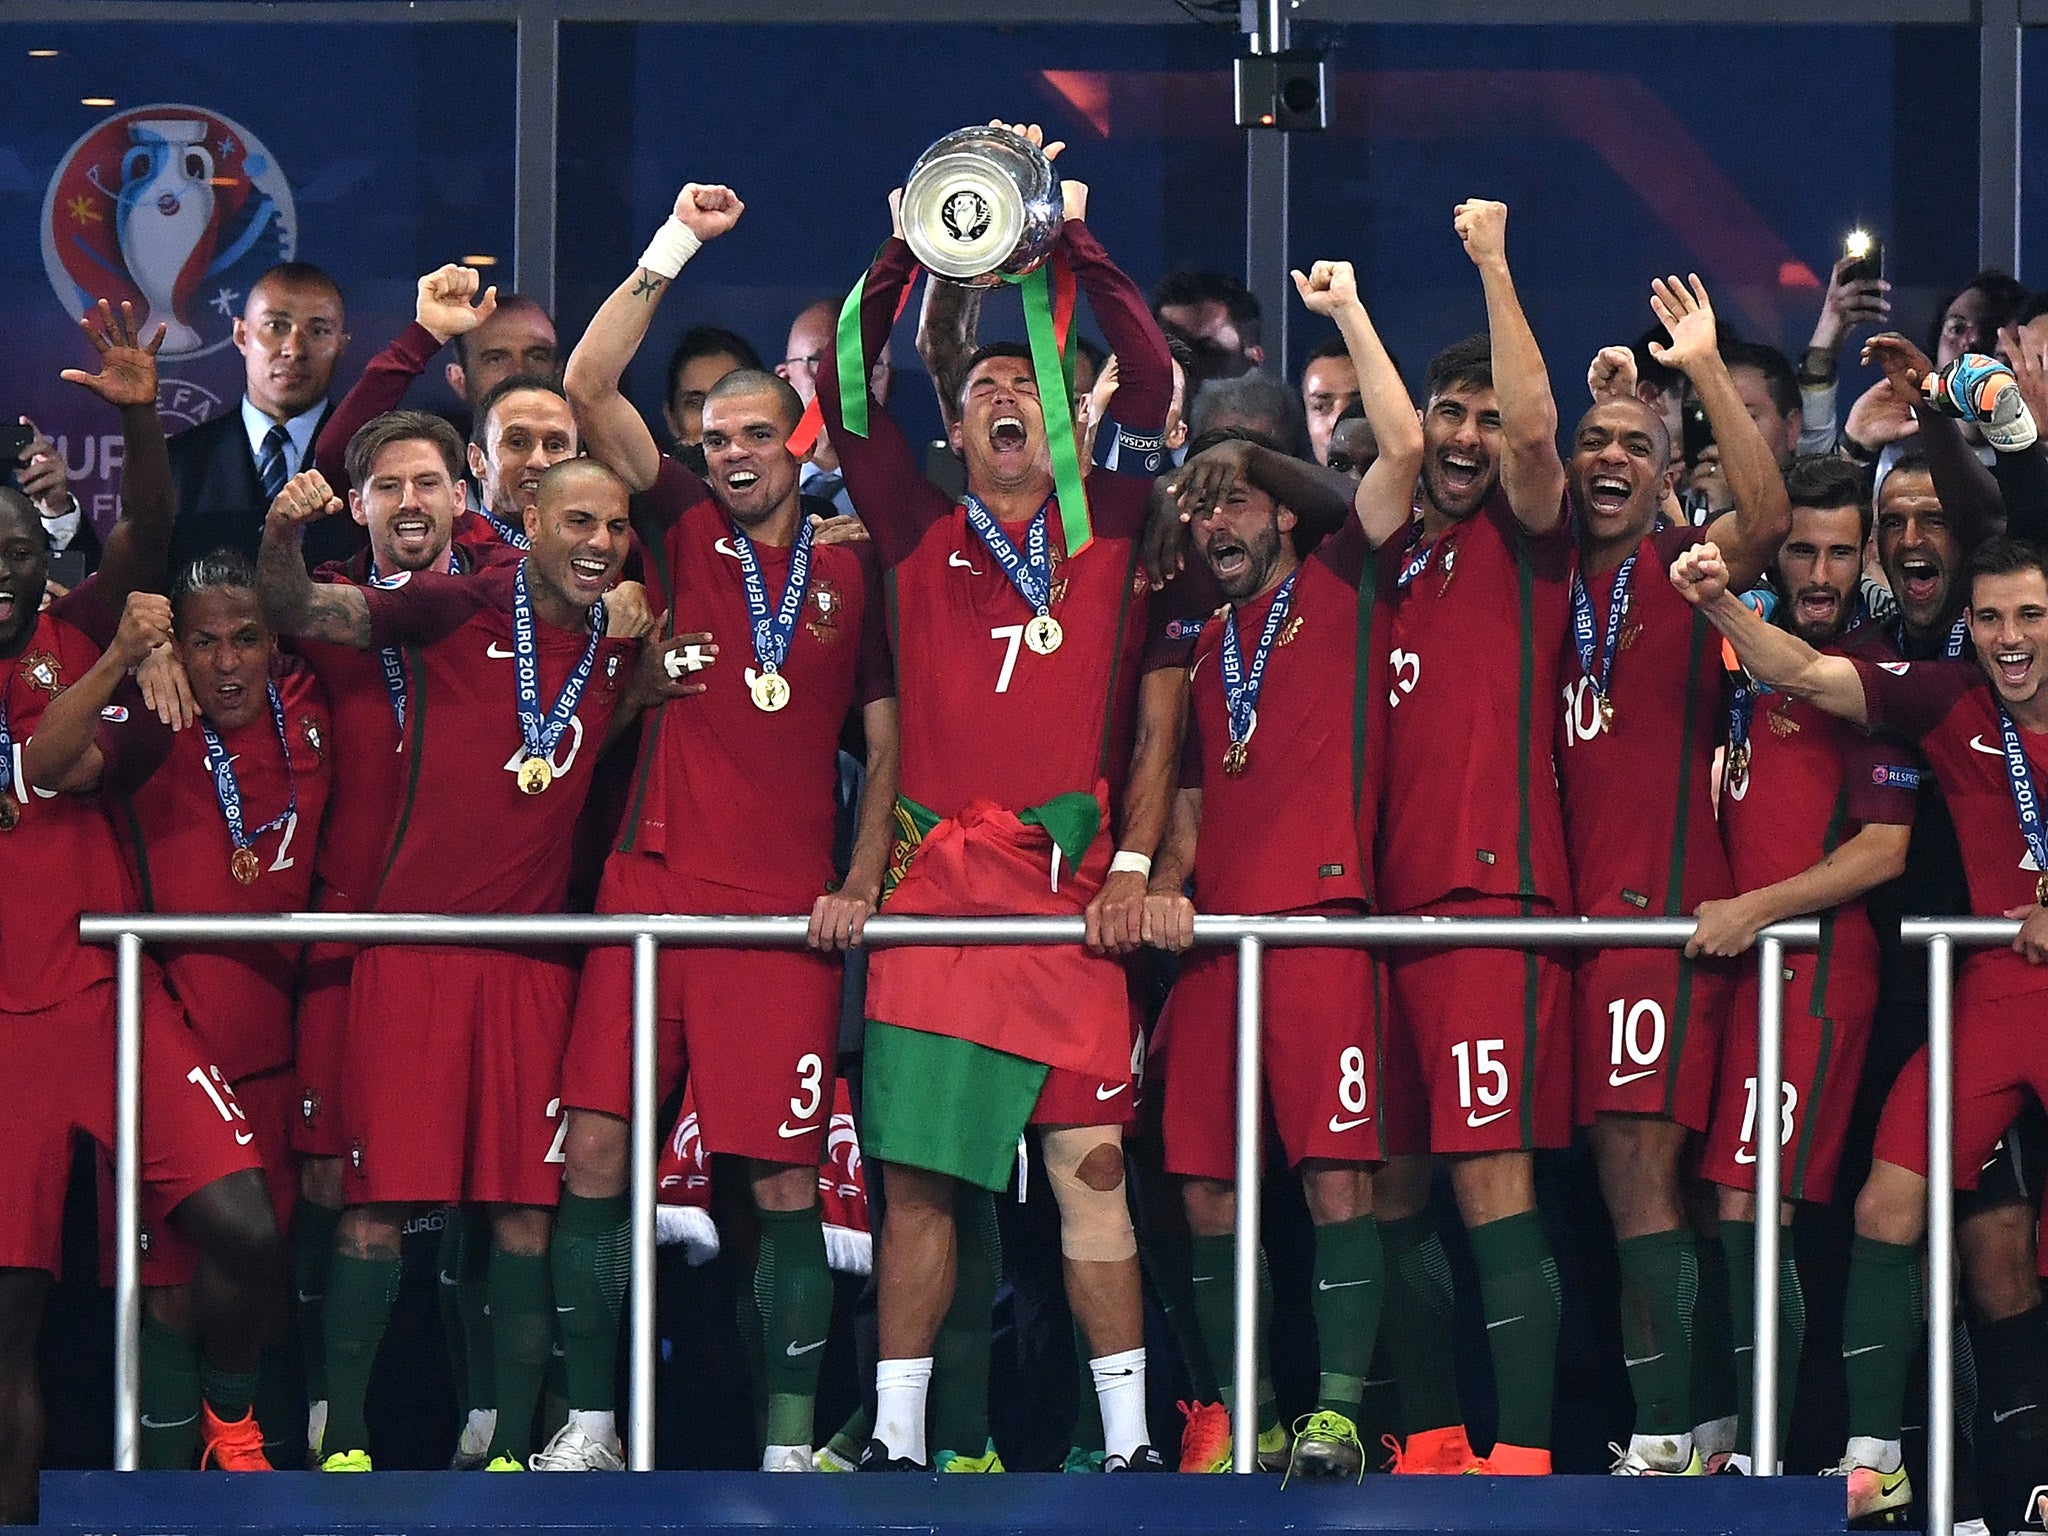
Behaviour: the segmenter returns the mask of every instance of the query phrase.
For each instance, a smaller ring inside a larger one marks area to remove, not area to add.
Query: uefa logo
[[[183,104],[156,104],[131,109],[105,119],[74,143],[58,165],[45,197],[41,226],[45,270],[62,305],[75,317],[100,298],[135,303],[145,337],[159,322],[167,326],[164,359],[195,359],[227,346],[249,288],[265,270],[294,256],[297,239],[296,212],[288,183],[268,150],[239,124],[207,109]]]

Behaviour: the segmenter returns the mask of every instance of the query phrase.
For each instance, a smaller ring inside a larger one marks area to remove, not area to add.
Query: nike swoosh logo
[[[777,1132],[778,1136],[784,1139],[793,1139],[816,1131],[819,1127],[815,1125],[810,1125],[794,1127],[789,1126],[786,1121],[778,1125]]]
[[[1619,1088],[1654,1075],[1658,1069],[1653,1067],[1645,1070],[1623,1075],[1618,1070],[1610,1072],[1609,1083],[1611,1087]]]
[[[1467,1119],[1468,1127],[1476,1129],[1489,1124],[1513,1112],[1512,1106],[1481,1117],[1476,1111],[1469,1113]]]
[[[1318,1291],[1325,1292],[1346,1288],[1351,1288],[1369,1283],[1365,1278],[1348,1282],[1341,1282],[1333,1284],[1325,1280],[1319,1280],[1317,1286]]]
[[[514,652],[493,641],[487,647],[487,657],[493,659],[514,659]]]
[[[1655,1362],[1664,1358],[1664,1351],[1648,1357],[1624,1357],[1625,1367],[1630,1368]]]
[[[2034,1410],[2038,1405],[2034,1404],[2029,1404],[2003,1412],[1994,1412],[1992,1416],[1995,1424],[1999,1424],[2021,1413]]]
[[[1098,1084],[1095,1090],[1095,1095],[1098,1101],[1106,1101],[1124,1092],[1129,1084],[1120,1084],[1106,1089]]]
[[[302,1305],[324,1301],[324,1293],[309,1294],[303,1291],[297,1291],[296,1296],[298,1303]],[[448,1284],[458,1283],[452,1278],[443,1273],[441,1278],[443,1283]]]
[[[1332,1116],[1328,1122],[1328,1128],[1330,1132],[1339,1134],[1369,1123],[1371,1116],[1364,1116],[1354,1119],[1340,1121],[1336,1116]]]
[[[573,1305],[565,1306],[557,1304],[554,1310],[559,1314],[568,1314],[573,1313],[576,1309]]]
[[[1993,746],[1985,743],[1981,735],[1976,735],[1971,738],[1968,744],[1971,749],[1990,755],[2002,758],[2006,755],[2002,746]]]
[[[727,538],[721,536],[714,541],[714,550],[730,557],[737,561],[741,559],[739,553]]]
[[[792,1341],[786,1347],[786,1355],[790,1358],[796,1358],[821,1348],[828,1341],[821,1339],[807,1345],[799,1346]]]
[[[1876,1344],[1852,1350],[1846,1350],[1842,1352],[1842,1358],[1847,1359],[1877,1351],[1885,1347],[1883,1344]]]
[[[1754,1151],[1748,1151],[1738,1148],[1734,1155],[1734,1161],[1739,1164],[1747,1165],[1756,1163],[1756,1155]]]
[[[253,1140],[253,1132],[243,1132],[239,1131],[234,1133],[236,1144],[240,1146],[248,1146]]]
[[[149,1429],[162,1430],[180,1427],[195,1422],[198,1416],[196,1413],[180,1419],[168,1421],[155,1420],[144,1414],[140,1416],[141,1426]]]
[[[949,567],[964,569],[977,576],[981,573],[957,551],[949,552],[948,563]]]
[[[1485,1325],[1489,1330],[1525,1320],[1526,1315],[1518,1314],[1512,1317],[1489,1322]]]

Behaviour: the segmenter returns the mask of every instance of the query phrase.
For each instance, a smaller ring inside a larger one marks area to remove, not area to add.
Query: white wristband
[[[1111,875],[1128,872],[1149,879],[1153,862],[1151,857],[1131,851],[1119,851],[1113,857],[1109,870]]]
[[[672,281],[701,247],[702,241],[685,225],[671,214],[640,256],[639,264],[642,269]]]

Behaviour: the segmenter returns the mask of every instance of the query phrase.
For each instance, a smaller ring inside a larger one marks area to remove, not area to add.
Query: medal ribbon
[[[836,326],[834,363],[840,387],[842,427],[851,435],[866,438],[869,434],[868,371],[863,342],[861,318],[870,268],[853,287],[842,305]],[[822,406],[815,394],[785,445],[791,454],[801,459],[810,453],[822,428]],[[921,269],[914,264],[902,285],[891,326],[904,312]]]
[[[1236,746],[1249,738],[1262,685],[1264,671],[1273,642],[1288,613],[1298,569],[1279,584],[1248,669],[1243,663],[1238,635],[1235,606],[1225,618],[1219,672],[1225,693],[1231,743]]]
[[[730,540],[739,560],[756,659],[765,673],[779,672],[786,657],[797,620],[805,600],[814,527],[808,519],[802,519],[793,547],[788,578],[779,604],[771,615],[759,562],[751,543],[735,526]]]
[[[383,675],[398,728],[402,735],[406,722],[407,698],[407,681],[404,669],[402,651],[397,647],[382,647],[378,653]],[[378,576],[372,555],[367,569],[369,584],[380,589],[391,589],[403,584],[410,576],[410,572],[401,572],[388,576]],[[459,547],[451,543],[447,551],[447,574],[459,574],[461,566],[458,553]]]
[[[13,740],[10,733],[7,700],[7,684],[0,684],[0,793],[8,793],[14,789],[14,779]]]
[[[1575,561],[1569,588],[1575,645],[1584,675],[1593,682],[1596,694],[1601,700],[1607,697],[1622,624],[1629,603],[1632,573],[1638,557],[1632,553],[1617,570],[1610,595],[1606,631],[1600,642],[1597,673],[1595,669],[1595,641],[1592,605],[1579,568]]]
[[[967,520],[1027,605],[1040,617],[1049,614],[1052,581],[1047,525],[1047,506],[1041,506],[1028,528],[1025,553],[1020,555],[997,520],[971,492],[964,497],[963,507]]]
[[[1410,554],[1397,576],[1397,590],[1405,591],[1410,584],[1426,571],[1440,540],[1424,541],[1421,525],[1419,521],[1411,525]]]
[[[239,852],[249,848],[265,834],[288,823],[296,812],[296,774],[291,765],[289,741],[281,697],[275,681],[267,683],[267,695],[290,786],[288,802],[285,811],[251,832],[245,832],[242,798],[231,758],[213,727],[202,717],[199,723],[203,737],[206,764],[213,777],[216,793],[234,848]]]
[[[531,546],[529,538],[522,529],[499,518],[488,510],[479,508],[479,514],[498,534],[505,543],[521,551],[530,551]]]
[[[1968,611],[1958,616],[1952,625],[1944,646],[1944,656],[1950,660],[1960,659],[1965,655],[1968,642]],[[1891,636],[1895,646],[1902,656],[1907,653],[1907,639],[1904,618],[1900,617],[1893,626]]]
[[[549,759],[575,711],[591,674],[605,628],[605,612],[602,598],[592,605],[589,619],[590,631],[582,657],[571,672],[555,702],[544,718],[539,704],[536,622],[527,586],[525,561],[515,576],[513,618],[515,667],[521,739],[529,757]]]
[[[1075,297],[1075,278],[1063,252],[1055,250],[1051,259],[1027,275],[1005,279],[1018,287],[1022,300],[1068,556],[1078,556],[1093,539],[1072,410],[1074,359],[1071,330]]]
[[[2016,725],[2002,703],[1997,706],[2011,793],[2023,837],[2038,871],[2037,883],[2048,883],[2048,830],[2044,830],[2042,814],[2030,767]]]
[[[1728,746],[1732,757],[1749,742],[1755,704],[1760,697],[1775,691],[1767,685],[1757,683],[1733,657],[1732,649],[1723,649],[1728,660],[1727,671],[1732,688],[1728,724]],[[1773,619],[1779,605],[1775,593],[1759,589],[1741,595],[1741,601],[1767,620]],[[1830,645],[1835,652],[1844,652],[1869,615],[1859,596],[1855,615]]]

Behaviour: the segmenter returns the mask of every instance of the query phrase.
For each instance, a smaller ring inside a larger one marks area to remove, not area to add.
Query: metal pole
[[[116,1471],[135,1471],[139,1468],[141,1367],[140,1195],[142,976],[143,945],[140,938],[130,933],[119,938],[116,965],[114,1189],[115,1199],[115,1375],[114,1464]]]
[[[513,285],[552,316],[555,308],[556,266],[559,20],[551,7],[522,7],[516,24],[515,167]]]
[[[1954,1307],[1953,1197],[1954,1181],[1953,1094],[1953,939],[1943,934],[1929,940],[1928,1145],[1928,1461],[1927,1536],[1951,1536],[1953,1519],[1955,1433],[1953,1337]]]
[[[1779,1210],[1782,1187],[1782,1147],[1783,945],[1779,939],[1766,937],[1759,942],[1758,1056],[1754,1090],[1755,1205],[1753,1353],[1752,1474],[1770,1477],[1778,1472],[1776,1379],[1779,1347],[1778,1324],[1779,1257],[1781,1237]]]
[[[2002,268],[2017,275],[2020,270],[2020,215],[2022,19],[2020,0],[1980,0],[1980,145],[1979,154],[1980,206],[1979,268]]]
[[[635,1472],[652,1471],[654,1458],[655,1331],[657,1116],[657,1016],[658,946],[653,934],[642,932],[633,940],[633,1002],[631,1163],[631,1280],[630,1387],[628,1421],[628,1467]]]
[[[1236,1133],[1234,1266],[1233,1277],[1235,1304],[1232,1374],[1234,1393],[1232,1417],[1233,1471],[1244,1475],[1257,1472],[1259,1311],[1257,1282],[1261,1218],[1262,1045],[1262,941],[1247,936],[1238,942]]]
[[[1272,129],[1254,129],[1246,131],[1246,285],[1260,304],[1267,369],[1283,378],[1289,377],[1289,322],[1294,295],[1290,278],[1290,134]],[[1242,17],[1253,54],[1273,55],[1287,50],[1290,39],[1288,0],[1257,0],[1257,15]]]

